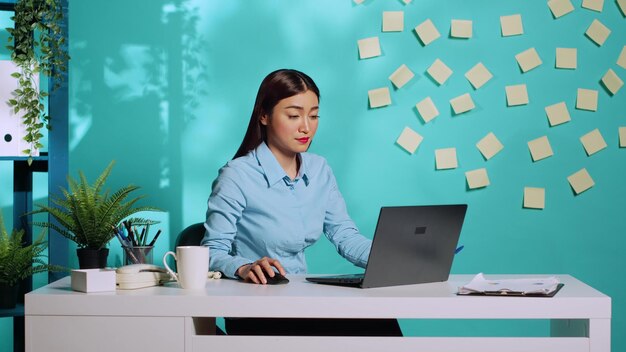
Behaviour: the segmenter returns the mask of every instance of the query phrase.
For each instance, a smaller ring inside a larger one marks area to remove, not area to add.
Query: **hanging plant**
[[[40,141],[43,136],[41,130],[44,126],[50,129],[50,118],[44,108],[44,100],[49,94],[39,86],[37,78],[40,73],[51,78],[56,82],[52,89],[57,89],[62,77],[67,71],[67,63],[69,59],[65,39],[61,25],[63,21],[63,11],[60,0],[18,0],[15,5],[15,15],[11,18],[14,22],[14,28],[6,28],[10,35],[8,39],[13,45],[6,46],[11,53],[11,59],[18,67],[18,71],[11,75],[18,80],[18,88],[13,91],[13,97],[7,102],[15,113],[22,112],[22,117],[26,132],[24,139],[30,147],[22,152],[29,156],[29,163],[32,162],[32,155],[34,151],[43,147]]]

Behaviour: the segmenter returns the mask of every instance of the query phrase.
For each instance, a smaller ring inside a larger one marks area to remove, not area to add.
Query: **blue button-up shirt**
[[[278,259],[289,274],[306,273],[305,249],[317,241],[323,232],[335,246],[339,254],[357,266],[365,267],[371,246],[371,241],[360,234],[356,226],[347,213],[345,202],[338,189],[335,178],[325,159],[315,154],[300,153],[300,167],[296,179],[291,180],[265,143],[261,143],[257,148],[246,155],[230,161],[219,172],[208,201],[207,219],[205,223],[206,233],[202,243],[210,248],[210,269],[223,272],[227,277],[234,277],[238,268],[265,256]]]

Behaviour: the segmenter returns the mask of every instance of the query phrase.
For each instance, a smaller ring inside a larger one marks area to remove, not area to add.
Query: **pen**
[[[146,228],[143,228],[140,235],[139,236],[139,242],[141,246],[145,246],[146,240],[145,235],[146,237]],[[137,232],[137,230],[135,227],[135,232]]]
[[[458,254],[460,252],[464,249],[464,245],[462,245],[457,248],[456,249],[454,253],[454,254]]]
[[[155,242],[159,236],[161,232],[161,230],[158,230],[155,236],[151,242],[150,242],[148,246],[153,246]]]

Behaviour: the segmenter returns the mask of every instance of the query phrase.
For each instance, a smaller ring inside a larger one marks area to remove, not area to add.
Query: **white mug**
[[[176,253],[169,251],[163,256],[163,263],[168,272],[172,275],[183,289],[204,289],[207,279],[209,260],[209,248],[204,246],[180,246],[176,248]],[[177,265],[178,274],[174,273],[168,265],[166,260],[168,255],[173,255]]]

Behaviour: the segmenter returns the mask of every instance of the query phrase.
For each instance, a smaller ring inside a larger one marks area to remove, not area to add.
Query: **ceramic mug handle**
[[[164,266],[172,278],[174,278],[178,283],[178,275],[169,267],[167,263],[167,259],[168,255],[172,255],[173,256],[175,261],[177,261],[177,258],[175,253],[171,251],[167,251],[169,252],[166,252],[163,258],[163,262]]]

